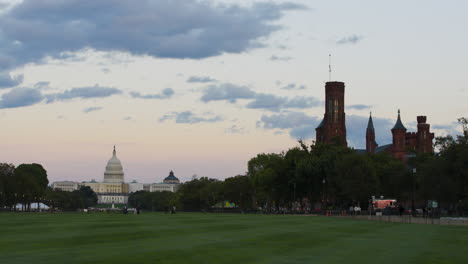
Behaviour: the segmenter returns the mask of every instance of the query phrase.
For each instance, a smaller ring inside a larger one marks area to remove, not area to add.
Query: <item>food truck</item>
[[[387,208],[391,210],[397,207],[397,199],[385,198],[382,196],[379,198],[374,197],[376,196],[372,196],[372,211],[376,212],[377,215],[381,215],[382,211]]]

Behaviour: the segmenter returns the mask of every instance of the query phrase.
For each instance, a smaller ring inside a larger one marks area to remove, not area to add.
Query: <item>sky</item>
[[[348,145],[357,148],[365,148],[365,131],[370,110],[373,116],[378,145],[391,143],[391,130],[400,108],[403,123],[411,132],[416,130],[416,115],[426,115],[436,136],[455,135],[461,131],[456,118],[468,115],[468,35],[466,31],[468,2],[461,0],[415,0],[411,1],[339,0],[316,1],[306,0],[263,1],[243,0],[107,0],[93,1],[71,0],[0,0],[0,162],[16,164],[39,162],[48,172],[49,181],[66,180],[82,181],[101,180],[114,145],[124,168],[126,181],[159,182],[172,170],[184,182],[194,175],[222,179],[246,173],[248,160],[260,153],[280,152],[296,146],[299,138],[311,143],[324,112],[325,82],[329,81],[329,54],[331,54],[331,80],[346,82],[345,98]]]

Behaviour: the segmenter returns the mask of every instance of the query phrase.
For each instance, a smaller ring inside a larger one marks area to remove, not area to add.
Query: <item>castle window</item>
[[[334,122],[337,122],[338,120],[338,114],[339,108],[338,101],[336,98],[334,101],[333,111],[334,109],[333,117],[334,115]]]

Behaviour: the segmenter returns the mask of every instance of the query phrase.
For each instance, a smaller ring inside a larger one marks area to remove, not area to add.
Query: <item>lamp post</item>
[[[414,196],[415,192],[415,184],[416,170],[417,172],[416,168],[413,168],[412,173],[413,177],[412,178],[412,192],[411,205],[411,209],[412,215],[414,218],[415,214],[415,200]]]
[[[325,212],[326,208],[326,190],[325,188],[326,180],[324,177],[322,181],[323,186],[322,191],[323,189],[323,212]]]

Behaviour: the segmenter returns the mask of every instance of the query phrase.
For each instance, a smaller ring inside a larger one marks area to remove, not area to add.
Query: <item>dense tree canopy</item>
[[[242,210],[293,208],[299,207],[304,208],[345,208],[350,205],[358,204],[365,209],[371,196],[383,196],[396,199],[403,202],[414,200],[422,207],[428,200],[438,200],[443,208],[454,211],[468,210],[468,120],[460,117],[459,121],[463,129],[463,133],[455,137],[449,136],[437,138],[435,144],[437,154],[416,154],[405,163],[387,154],[373,154],[359,153],[352,149],[337,144],[306,144],[300,141],[298,146],[281,153],[261,153],[249,160],[246,174],[220,180],[202,177],[183,183],[177,193],[165,192],[150,193],[142,191],[131,194],[128,205],[154,211],[166,211],[174,206],[187,211],[206,211],[229,202]],[[69,210],[94,206],[97,201],[96,195],[88,186],[70,193],[53,190],[47,187],[48,183],[46,170],[40,164],[22,164],[17,167],[9,164],[0,164],[0,207],[11,207],[18,202],[28,204],[41,199],[53,207]]]

